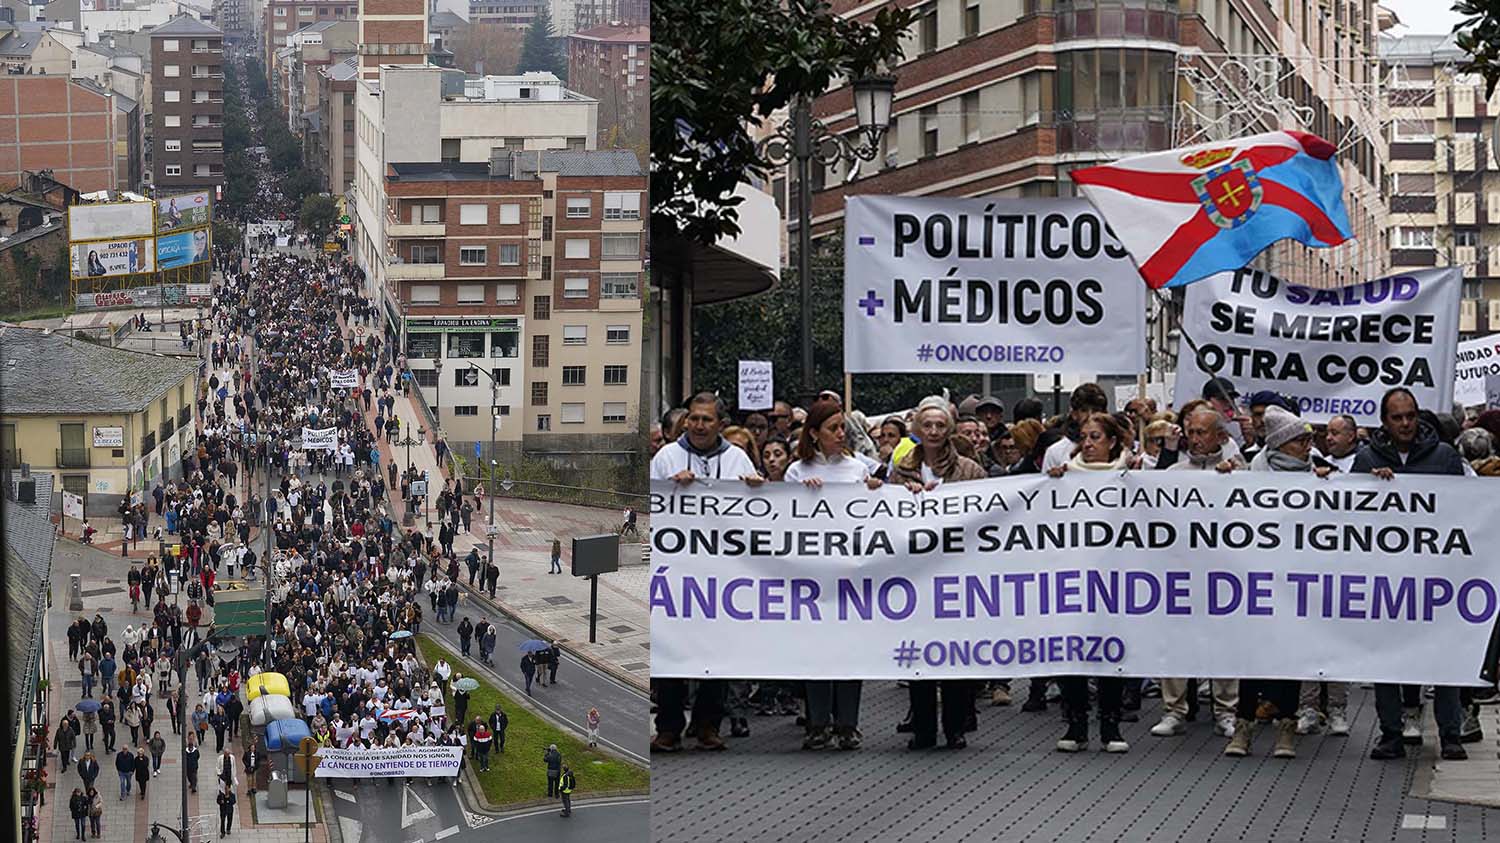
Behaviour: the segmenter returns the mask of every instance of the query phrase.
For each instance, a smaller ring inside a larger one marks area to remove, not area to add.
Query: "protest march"
[[[1352,237],[1332,143],[1303,132],[1273,132],[1072,170],[1083,198],[982,199],[862,195],[845,198],[843,381],[794,394],[753,348],[739,367],[741,383],[705,383],[653,431],[650,592],[656,752],[728,748],[751,732],[751,717],[797,718],[805,751],[887,746],[892,728],[910,751],[965,748],[985,707],[1017,706],[1028,716],[1062,703],[1056,751],[1129,752],[1132,743],[1212,729],[1226,757],[1255,755],[1257,729],[1272,732],[1271,756],[1296,758],[1302,741],[1350,736],[1350,689],[1371,685],[1380,727],[1367,755],[1389,761],[1430,739],[1443,760],[1460,761],[1483,735],[1477,706],[1497,700],[1500,565],[1494,555],[1500,500],[1483,485],[1500,474],[1500,382],[1493,371],[1498,337],[1459,341],[1462,268],[1441,266],[1324,289],[1278,277],[1258,256],[1285,238],[1318,249]],[[1069,374],[1077,385],[1054,402],[943,390],[906,407],[865,406],[849,375],[911,373],[948,376]],[[877,683],[901,683],[910,705],[899,724],[862,721],[861,692]],[[1151,348],[1146,316],[1150,300],[1182,314],[1175,349]],[[1170,383],[1147,382],[1162,351],[1176,353]],[[1160,719],[1137,727],[1144,697],[1161,697]],[[1429,700],[1438,733],[1423,732]]]

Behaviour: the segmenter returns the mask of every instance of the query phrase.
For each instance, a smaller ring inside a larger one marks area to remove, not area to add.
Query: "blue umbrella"
[[[524,653],[536,652],[550,649],[551,645],[550,643],[537,639],[531,639],[524,642],[519,645],[519,650]]]
[[[83,699],[74,706],[75,710],[85,713],[91,713],[98,712],[101,707],[101,702],[91,699]]]
[[[413,634],[408,630],[400,630],[390,634],[389,639],[396,640],[410,638]]]

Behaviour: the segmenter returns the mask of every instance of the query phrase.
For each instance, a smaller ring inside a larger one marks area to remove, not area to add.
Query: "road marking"
[[[343,816],[339,816],[339,822],[341,835],[345,843],[360,843],[362,832],[362,824],[359,820]]]
[[[578,804],[573,806],[574,811],[597,807],[613,807],[640,804],[649,804],[651,799],[637,799],[614,802],[600,802],[589,804]],[[545,809],[494,819],[496,823],[501,823],[514,820],[559,813],[557,809]]]
[[[357,803],[358,801],[354,795],[341,790],[335,789],[334,793],[336,797],[343,799],[347,801]]]
[[[460,831],[460,826],[454,825],[435,833],[434,840],[440,840],[457,833]]]
[[[431,818],[435,816],[434,812],[411,790],[410,785],[405,785],[402,790],[402,829],[407,828],[421,820]],[[408,800],[414,800],[421,808],[414,813],[408,811]]]
[[[1446,816],[1440,815],[1427,815],[1405,814],[1403,818],[1401,829],[1406,830],[1437,830],[1446,829]]]

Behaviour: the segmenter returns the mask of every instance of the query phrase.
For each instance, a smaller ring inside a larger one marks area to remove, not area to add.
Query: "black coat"
[[[1418,432],[1404,463],[1389,436],[1383,429],[1375,431],[1369,444],[1357,453],[1350,473],[1356,474],[1367,473],[1379,468],[1388,468],[1395,474],[1417,474],[1464,475],[1463,459],[1453,447],[1438,440],[1437,432],[1428,424],[1419,421]]]
[[[137,781],[143,785],[148,781],[151,775],[151,763],[149,757],[144,754],[138,754],[135,758],[134,770]]]

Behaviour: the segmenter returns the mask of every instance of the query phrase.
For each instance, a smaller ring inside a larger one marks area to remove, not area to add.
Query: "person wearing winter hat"
[[[1296,680],[1262,679],[1240,679],[1234,732],[1224,752],[1227,757],[1243,757],[1249,754],[1256,717],[1256,708],[1262,698],[1276,707],[1276,739],[1272,754],[1277,758],[1294,758],[1297,732],[1296,713],[1300,697],[1300,683]],[[1265,408],[1261,423],[1264,434],[1264,448],[1252,461],[1250,471],[1265,471],[1315,473],[1320,478],[1327,478],[1335,470],[1330,466],[1316,466],[1311,462],[1312,438],[1311,426],[1281,406],[1273,404]]]

